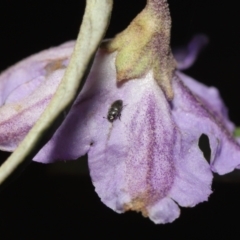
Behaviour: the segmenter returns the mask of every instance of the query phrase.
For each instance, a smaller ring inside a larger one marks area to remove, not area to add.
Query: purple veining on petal
[[[52,96],[50,96],[46,98],[27,108],[22,109],[21,111],[21,107],[19,104],[19,109],[17,109],[17,113],[12,117],[9,119],[0,122],[0,135],[1,149],[5,151],[12,151],[17,147],[19,142],[23,139],[32,127],[33,125],[39,117],[41,113],[46,107],[48,104]],[[26,124],[24,123],[26,119],[28,119],[28,123]],[[41,112],[40,110],[41,108],[42,110]],[[18,122],[17,126],[16,122]],[[11,141],[8,140],[11,139]]]
[[[33,160],[46,163],[61,160],[68,160],[77,158],[88,153],[90,174],[97,193],[104,203],[115,211],[120,213],[129,210],[140,211],[156,223],[164,223],[171,222],[179,216],[180,212],[179,206],[192,207],[202,201],[206,201],[211,193],[212,174],[211,170],[221,174],[229,172],[240,165],[240,148],[231,135],[233,126],[227,116],[227,110],[216,89],[207,87],[179,72],[172,81],[174,93],[174,98],[171,104],[167,101],[163,92],[154,80],[151,72],[140,79],[134,79],[120,85],[116,84],[115,53],[109,54],[100,50],[96,55],[92,68],[82,91],[75,102],[69,114],[52,138],[40,151]],[[68,58],[59,58],[57,52],[69,45],[65,44],[54,50],[44,51],[43,55],[48,59],[39,72],[41,78],[43,72],[45,80],[39,83],[38,78],[21,80],[21,85],[14,85],[13,78],[9,84],[16,87],[14,91],[8,93],[4,100],[6,104],[0,108],[0,137],[1,149],[12,151],[18,144],[40,115],[57,87],[63,75]],[[109,108],[113,102],[119,99],[123,101],[121,119],[117,119],[111,123],[107,118]],[[211,153],[211,160],[209,165],[198,146],[199,138],[204,132],[209,138]],[[29,58],[29,62],[23,64],[27,69],[40,59],[44,62],[44,57],[37,55]],[[0,78],[0,89],[7,85],[7,74],[3,73]],[[63,55],[68,57],[71,51],[68,49]],[[26,92],[25,84],[33,84]],[[21,99],[22,94],[29,95]],[[35,83],[40,85],[34,89]]]
[[[17,147],[19,143],[25,136],[34,124],[44,110],[59,84],[64,73],[65,69],[65,65],[69,58],[72,51],[73,42],[70,42],[50,49],[29,57],[13,66],[8,69],[0,75],[1,104],[0,111],[0,127],[1,149],[7,151],[12,151]]]
[[[98,194],[106,205],[118,212],[122,212],[126,210],[133,210],[140,211],[146,216],[148,216],[156,222],[167,222],[172,221],[179,216],[179,210],[176,204],[170,198],[169,201],[163,200],[169,192],[174,181],[174,176],[175,168],[172,155],[174,146],[175,132],[171,118],[169,106],[162,91],[156,84],[150,73],[145,79],[127,82],[122,88],[118,89],[119,92],[125,92],[125,96],[122,98],[126,105],[122,113],[121,120],[115,121],[109,128],[109,134],[101,136],[102,141],[98,141],[90,148],[89,155],[89,166],[92,180]],[[173,206],[173,212],[165,213],[169,204]],[[161,209],[154,208],[160,201],[162,202]],[[163,219],[161,216],[167,216]],[[155,216],[159,216],[157,220]]]
[[[227,128],[230,132],[233,132],[235,127],[233,123],[229,120],[228,114],[228,110],[220,96],[218,89],[214,87],[208,87],[205,85],[180,72],[177,72],[177,74],[184,83],[194,94],[196,96],[201,99],[205,106],[207,108],[212,111],[212,115],[217,116],[217,117]]]
[[[149,198],[147,204],[152,203],[166,196],[167,193],[171,187],[174,176],[174,165],[172,161],[172,154],[174,142],[174,137],[170,133],[174,127],[170,124],[169,129],[164,129],[164,124],[158,116],[162,114],[167,115],[163,112],[158,112],[159,108],[156,104],[156,99],[150,93],[146,93],[145,97],[141,100],[137,110],[133,116],[129,128],[130,133],[128,134],[129,138],[128,142],[133,142],[134,143],[128,157],[129,160],[127,164],[129,171],[128,176],[130,176],[129,183],[129,190],[133,199],[135,198],[134,194],[139,194],[139,192],[146,193]],[[144,102],[147,106],[145,113],[145,124],[141,124],[138,120],[140,113],[143,110],[140,105]],[[142,169],[144,177],[141,179],[135,178],[133,172],[139,172],[139,169]],[[143,150],[142,156],[138,155],[139,149]],[[171,124],[170,116],[168,120]],[[131,186],[134,186],[133,190]]]
[[[240,147],[239,145],[222,121],[218,116],[212,113],[211,108],[209,109],[198,99],[194,96],[188,88],[181,83],[182,82],[178,80],[173,82],[179,86],[175,89],[176,97],[174,101],[178,107],[184,114],[177,118],[182,120],[178,122],[175,120],[179,125],[180,129],[185,129],[191,135],[196,138],[196,139],[200,137],[202,133],[206,134],[209,138],[210,145],[211,151],[211,157],[210,161],[212,170],[220,174],[224,174],[233,171],[240,163]],[[188,121],[192,123],[191,125],[187,126]]]

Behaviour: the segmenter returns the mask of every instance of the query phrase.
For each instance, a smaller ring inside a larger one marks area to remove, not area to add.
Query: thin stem
[[[39,119],[18,147],[6,161],[2,165],[0,169],[0,185],[6,182],[13,173],[20,170],[20,171],[28,164],[32,161],[32,159],[51,137],[63,121],[66,116],[83,85],[83,81],[86,77],[91,66],[92,61],[99,45],[105,34],[110,19],[112,7],[112,0],[87,0],[85,12],[80,30],[72,56],[63,78],[53,98]]]

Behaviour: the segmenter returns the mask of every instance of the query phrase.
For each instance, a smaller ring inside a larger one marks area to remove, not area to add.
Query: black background
[[[203,203],[192,209],[182,209],[181,217],[171,224],[157,225],[135,213],[117,214],[103,205],[98,198],[91,183],[89,176],[77,168],[79,163],[67,163],[64,171],[61,167],[34,163],[15,181],[0,193],[0,239],[95,239],[99,238],[120,239],[130,239],[134,238],[147,239],[240,239],[239,227],[240,221],[240,185],[237,178],[233,179],[227,177],[213,184],[213,192],[208,202]],[[239,105],[240,101],[239,87],[240,73],[240,45],[239,12],[238,1],[198,0],[170,0],[170,8],[173,21],[172,36],[172,46],[179,46],[187,43],[195,33],[204,33],[210,38],[210,43],[200,56],[194,66],[185,72],[208,85],[217,86],[230,111],[230,117],[236,124],[240,125]],[[1,0],[0,5],[0,71],[29,55],[49,47],[57,45],[71,39],[75,39],[78,31],[84,9],[85,1],[81,0],[37,0],[33,1],[21,0]],[[112,37],[117,33],[125,28],[129,22],[145,5],[145,0],[115,0],[112,18],[106,37]],[[8,155],[1,153],[2,162]]]

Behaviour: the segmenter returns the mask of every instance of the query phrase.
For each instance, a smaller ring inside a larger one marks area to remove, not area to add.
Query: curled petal
[[[223,101],[220,95],[219,90],[215,87],[209,87],[180,72],[177,72],[177,74],[184,84],[189,88],[196,98],[198,98],[212,114],[212,115],[217,117],[228,130],[231,134],[234,130],[236,126],[229,120],[228,111],[228,110]]]
[[[1,150],[12,151],[18,146],[19,142],[23,139],[39,117],[46,107],[56,90],[60,82],[72,51],[74,42],[68,42],[56,48],[53,48],[32,56],[18,63],[4,72],[0,77],[1,100],[0,117],[0,136]]]
[[[177,62],[177,68],[180,70],[184,70],[190,68],[195,62],[199,54],[203,48],[207,45],[209,40],[208,39],[205,35],[201,34],[198,34],[192,38],[189,44],[184,48],[179,48],[173,49],[173,55]]]
[[[229,127],[231,122],[223,115],[219,117],[220,112],[217,111],[217,105],[213,104],[211,108],[209,103],[205,105],[203,101],[197,97],[181,82],[181,81],[177,80],[173,82],[176,87],[174,92],[176,95],[173,102],[174,107],[172,112],[176,123],[183,132],[186,132],[189,138],[198,139],[203,134],[208,135],[211,151],[211,155],[210,162],[211,170],[220,174],[224,174],[228,173],[232,171],[239,166],[240,162],[240,147],[236,140],[233,137],[232,132],[229,131]],[[224,106],[223,103],[219,106]],[[217,101],[215,98],[215,104]],[[224,124],[227,122],[228,124]]]

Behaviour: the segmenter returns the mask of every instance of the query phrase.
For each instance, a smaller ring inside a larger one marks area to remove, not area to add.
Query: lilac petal
[[[165,198],[158,202],[149,209],[149,216],[151,216],[151,220],[155,223],[158,224],[162,223],[163,224],[172,222],[177,218],[179,217],[180,213],[180,209],[178,206],[172,199],[168,198]]]
[[[193,92],[196,97],[200,99],[203,104],[209,109],[211,110],[212,114],[218,118],[227,128],[231,133],[235,130],[235,126],[229,119],[228,114],[228,110],[223,101],[217,88],[213,87],[209,87],[180,72],[177,72],[177,74],[187,87]]]
[[[114,64],[114,55],[107,55],[103,52],[99,51],[96,57],[90,74],[82,92],[75,103],[70,113],[53,137],[34,159],[38,161],[49,162],[59,159],[74,159],[88,152],[90,173],[97,192],[105,204],[117,212],[123,212],[127,210],[141,211],[144,215],[149,217],[156,222],[162,223],[172,221],[178,217],[180,213],[178,206],[171,198],[165,199],[174,181],[174,173],[173,150],[176,132],[173,121],[171,119],[170,108],[162,91],[149,73],[145,78],[130,81],[118,87],[115,80],[116,76]],[[121,120],[117,119],[112,123],[106,119],[109,108],[113,102],[119,99],[123,100],[123,108],[121,116]],[[156,207],[161,201],[160,208]]]
[[[82,91],[76,100],[71,110],[63,123],[55,133],[52,138],[40,151],[34,158],[35,161],[46,163],[53,162],[57,160],[71,160],[76,159],[88,152],[91,146],[95,146],[98,142],[104,141],[104,137],[108,136],[109,128],[109,121],[106,119],[109,105],[116,100],[116,92],[117,88],[116,84],[113,57],[108,55],[101,51],[99,51],[96,56],[90,73]]]
[[[173,103],[174,108],[172,112],[176,123],[181,131],[185,133],[189,139],[198,139],[202,134],[206,134],[208,136],[211,150],[211,158],[210,160],[211,170],[216,172],[220,174],[225,174],[230,172],[234,170],[240,163],[240,147],[226,127],[223,122],[222,119],[215,115],[211,108],[207,108],[201,100],[195,97],[181,81],[177,80],[173,82],[175,95]]]
[[[205,159],[201,151],[198,146],[198,139],[191,138],[183,131],[181,131],[181,137],[178,142],[176,146],[174,158],[175,162],[175,167],[176,171],[174,183],[168,195],[181,206],[186,207],[192,207],[201,202],[207,201],[210,194],[212,193],[211,188],[212,179],[213,177],[209,165]]]
[[[118,212],[123,212],[127,210],[141,211],[143,215],[148,216],[157,223],[162,223],[172,221],[179,216],[179,209],[172,199],[164,200],[174,181],[175,171],[173,159],[173,150],[176,132],[171,118],[169,105],[162,91],[155,82],[150,73],[143,79],[133,80],[124,84],[118,91],[121,95],[115,99],[124,99],[125,106],[122,113],[121,119],[109,124],[109,131],[102,141],[91,148],[88,154],[90,172],[96,191],[106,205]],[[161,200],[161,208],[156,209],[156,205]],[[169,206],[176,206],[170,208]]]
[[[202,49],[208,44],[208,39],[205,35],[201,34],[200,34],[193,37],[190,42],[185,48],[181,48],[173,49],[173,55],[177,62],[177,68],[180,70],[188,69],[189,68],[193,65]]]
[[[231,171],[240,164],[239,146],[230,135],[231,123],[227,117],[226,109],[219,96],[217,91],[200,84],[180,73],[173,79],[174,99],[170,105],[163,92],[156,83],[150,72],[141,79],[134,79],[121,85],[116,84],[115,57],[116,53],[107,54],[103,51],[99,50],[96,56],[90,73],[82,91],[75,102],[69,114],[51,139],[34,158],[35,161],[46,163],[62,160],[75,159],[88,153],[90,174],[97,193],[105,204],[119,213],[129,210],[139,211],[156,223],[164,223],[171,222],[179,216],[180,212],[178,205],[188,207],[194,206],[200,202],[206,201],[211,193],[212,170],[221,174]],[[60,81],[64,71],[63,65],[70,53],[69,51],[60,62],[53,59],[47,63],[42,71],[43,83],[35,76],[31,79],[17,84],[13,89],[14,81],[10,81],[11,91],[5,91],[4,104],[0,110],[0,137],[1,149],[12,151],[18,144],[37,119],[48,103]],[[107,116],[111,104],[117,100],[123,100],[123,107],[120,119],[115,119],[112,123],[108,121]],[[211,150],[210,166],[198,146],[199,139],[202,134],[206,134],[209,138]],[[33,90],[34,81],[40,86]],[[3,78],[1,87],[8,82]],[[20,97],[25,94],[30,94],[25,98]],[[51,70],[49,75],[46,69]],[[182,78],[184,83],[177,78]],[[35,60],[25,68],[33,64]]]
[[[21,61],[13,66],[9,68],[0,75],[0,93],[1,91],[0,100],[0,106],[6,103],[6,100],[13,91],[18,91],[18,88],[21,87],[20,93],[14,93],[23,98],[33,92],[39,86],[39,82],[44,82],[44,77],[47,77],[53,71],[59,68],[65,68],[70,55],[73,49],[75,41],[71,41],[56,47],[52,48],[33,55]],[[36,81],[36,85],[32,81]]]
[[[58,47],[47,50],[32,56],[22,61],[5,71],[0,77],[1,102],[0,113],[0,140],[1,150],[12,151],[17,147],[19,143],[25,136],[37,120],[49,102],[61,80],[62,77],[69,58],[73,48],[73,42],[69,42]]]
[[[92,179],[97,192],[105,204],[117,212],[122,212],[126,210],[133,210],[140,211],[151,219],[156,223],[162,223],[171,222],[179,216],[180,212],[179,208],[175,202],[182,206],[193,206],[200,202],[207,200],[211,192],[212,173],[210,167],[198,146],[198,141],[200,136],[190,136],[177,125],[177,129],[171,117],[169,105],[160,89],[151,82],[151,76],[147,75],[145,79],[127,82],[119,91],[123,90],[125,94],[124,97],[127,105],[123,110],[121,121],[115,121],[107,137],[103,143],[100,142],[91,148],[89,152],[89,166]],[[194,126],[194,122],[187,122],[188,126]]]

